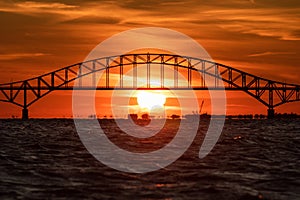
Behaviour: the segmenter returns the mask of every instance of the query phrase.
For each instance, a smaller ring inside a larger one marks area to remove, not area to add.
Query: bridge
[[[29,119],[28,108],[37,101],[52,92],[59,90],[165,90],[186,90],[190,89],[197,90],[224,90],[242,91],[254,98],[267,107],[268,118],[273,118],[275,113],[274,108],[283,104],[290,102],[300,101],[300,85],[285,83],[264,78],[236,69],[232,67],[199,58],[169,54],[143,53],[138,54],[128,54],[105,57],[91,60],[71,65],[36,77],[25,80],[8,83],[0,84],[0,101],[14,104],[22,108],[22,119]],[[186,83],[182,84],[180,80],[180,73],[187,79]],[[140,71],[143,71],[143,85],[139,84],[141,81],[139,75]],[[210,80],[213,80],[213,84],[207,84],[206,77],[210,77]],[[172,69],[172,76],[166,71]],[[100,78],[96,75],[102,73]],[[74,84],[77,78],[78,84]],[[142,66],[145,70],[141,70]],[[126,75],[130,72],[130,76]]]

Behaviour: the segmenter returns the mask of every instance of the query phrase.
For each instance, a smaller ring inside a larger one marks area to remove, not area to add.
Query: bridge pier
[[[28,109],[27,108],[23,108],[22,113],[22,120],[28,120],[29,118]]]
[[[269,108],[268,111],[268,116],[267,114],[268,119],[273,119],[275,116],[275,112],[274,108]]]

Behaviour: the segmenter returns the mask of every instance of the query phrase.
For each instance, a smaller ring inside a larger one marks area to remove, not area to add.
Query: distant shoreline
[[[102,117],[93,117],[95,118],[87,117],[78,117],[74,118],[68,117],[32,117],[28,120],[72,120],[76,119],[89,120],[93,119],[102,120],[127,120],[130,118],[122,118]],[[215,115],[203,114],[199,115],[195,114],[190,114],[174,119],[170,118],[172,117],[164,118],[153,118],[150,120],[187,120],[188,118],[199,117],[201,120],[214,118],[215,119],[219,119],[224,117],[224,115]],[[249,120],[253,119],[254,120],[258,120],[267,119],[267,115],[261,114],[254,114],[256,115],[248,114],[240,114],[238,115],[227,115],[226,114],[225,119],[230,120],[238,119],[239,120]],[[276,113],[274,117],[274,119],[298,119],[300,118],[300,114],[292,113]],[[22,120],[21,118],[17,117],[8,117],[4,118],[0,118],[0,120]],[[138,118],[138,120],[142,120],[144,119]]]

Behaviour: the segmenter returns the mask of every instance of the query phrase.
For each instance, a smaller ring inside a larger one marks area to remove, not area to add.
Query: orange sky
[[[48,1],[0,1],[0,23],[1,27],[0,38],[0,83],[25,79],[78,62],[82,61],[93,48],[102,41],[116,33],[134,28],[153,26],[169,28],[183,33],[193,38],[203,46],[215,61],[243,70],[256,75],[280,81],[300,84],[298,64],[300,60],[300,30],[299,26],[300,16],[300,4],[298,0],[275,1],[267,0],[230,0],[226,1],[212,0],[205,1],[193,0],[167,1],[150,0],[146,1],[136,0],[113,1],[109,0],[99,1],[68,0]],[[71,116],[71,93],[54,92],[30,107],[30,116],[35,117],[51,116]],[[257,101],[242,92],[227,92],[228,102],[227,110],[228,114],[241,113],[266,113],[266,108]],[[20,108],[0,102],[0,117],[7,117],[13,115],[20,115]],[[288,104],[275,109],[279,112],[300,112],[299,102]],[[204,112],[209,111],[209,104],[204,105]],[[202,96],[199,91],[197,96]]]

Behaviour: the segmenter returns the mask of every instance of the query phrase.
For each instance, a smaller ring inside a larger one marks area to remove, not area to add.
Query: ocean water
[[[210,154],[203,159],[198,158],[199,149],[203,140],[209,122],[202,119],[195,141],[182,157],[167,167],[157,171],[144,174],[125,173],[109,168],[98,161],[87,151],[77,135],[73,120],[64,119],[26,120],[0,120],[0,199],[214,199],[239,199],[243,200],[262,199],[280,199],[295,200],[300,199],[300,119],[284,120],[227,120],[218,142]],[[123,148],[135,152],[149,152],[160,148],[172,140],[177,130],[179,121],[168,121],[165,127],[156,137],[149,139],[136,139],[123,133],[118,128],[112,120],[103,120],[99,122],[111,141]]]

